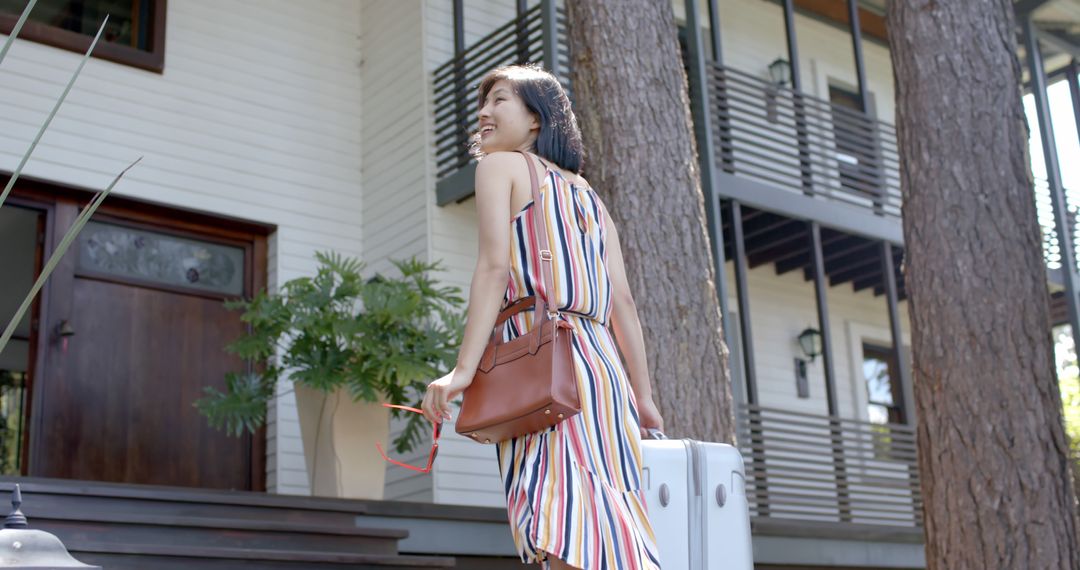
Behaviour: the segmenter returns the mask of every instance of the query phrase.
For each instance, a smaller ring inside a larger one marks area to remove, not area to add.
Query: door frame
[[[43,370],[44,351],[38,349],[44,339],[42,329],[39,325],[47,310],[48,297],[47,290],[49,284],[48,280],[35,297],[30,307],[30,329],[28,338],[29,350],[27,366],[27,381],[24,385],[24,430],[20,443],[22,461],[18,471],[21,476],[27,476],[29,472],[30,456],[30,443],[34,420],[37,416],[34,410],[36,400],[34,396],[37,378]],[[53,232],[54,208],[52,203],[23,195],[13,190],[4,204],[16,206],[35,211],[41,216],[35,246],[35,261],[31,283],[36,281],[42,270],[46,259],[45,252],[53,250],[52,237]],[[0,323],[1,327],[8,323]]]
[[[275,225],[223,216],[110,194],[100,206],[93,219],[120,223],[127,226],[233,245],[245,243],[245,259],[244,295],[249,296],[267,287],[268,237],[277,229]],[[64,368],[56,352],[48,350],[45,343],[54,342],[50,332],[57,326],[59,315],[70,314],[73,295],[76,256],[69,250],[42,288],[35,303],[39,308],[36,328],[32,328],[31,345],[34,389],[27,388],[27,417],[22,476],[32,473],[34,459],[39,456],[38,442],[46,427],[42,424],[41,399],[34,397],[42,385],[39,381],[51,373],[53,380],[61,381]],[[21,176],[8,199],[9,203],[41,210],[45,214],[44,259],[52,253],[80,212],[93,198],[98,191]],[[252,491],[266,492],[266,425],[251,434],[250,485]],[[11,174],[4,171],[0,176],[0,183],[6,184]],[[156,289],[169,289],[155,284]],[[139,283],[124,281],[134,286]]]

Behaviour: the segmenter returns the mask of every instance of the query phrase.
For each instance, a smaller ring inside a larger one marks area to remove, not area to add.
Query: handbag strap
[[[544,204],[540,197],[538,180],[532,161],[526,152],[518,150],[526,160],[528,166],[533,204],[531,213],[533,220],[533,231],[535,240],[538,246],[537,259],[540,260],[539,267],[546,295],[554,295],[554,288],[552,282],[553,267],[552,252],[550,251],[544,213]],[[551,311],[547,299],[537,293],[539,302],[534,305],[534,328],[539,326],[543,319],[551,318],[558,313]]]

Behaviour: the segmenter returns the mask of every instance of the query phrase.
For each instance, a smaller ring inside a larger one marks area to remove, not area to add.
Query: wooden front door
[[[216,227],[211,221],[178,212],[148,212],[131,203],[120,207],[103,207],[75,241],[50,281],[40,348],[45,353],[42,374],[35,380],[28,475],[115,482],[261,491],[264,487],[264,433],[232,437],[211,427],[192,405],[209,385],[223,390],[226,371],[242,371],[245,364],[223,348],[245,331],[238,312],[224,309],[224,299],[250,296],[254,288],[262,286],[265,263],[265,237]],[[51,242],[55,245],[77,215],[79,203],[61,200],[56,203]]]

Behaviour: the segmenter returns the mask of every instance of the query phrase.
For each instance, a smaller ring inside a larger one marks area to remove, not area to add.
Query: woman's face
[[[500,79],[493,84],[478,115],[480,135],[480,150],[485,154],[500,151],[531,150],[534,142],[537,138],[540,124],[536,116],[529,112],[521,99],[513,90],[508,80]]]

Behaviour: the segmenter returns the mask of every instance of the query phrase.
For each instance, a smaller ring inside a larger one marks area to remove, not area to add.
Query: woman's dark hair
[[[583,164],[583,150],[581,136],[568,96],[555,76],[536,64],[502,66],[487,72],[480,80],[478,90],[478,110],[484,106],[488,94],[497,81],[506,79],[517,96],[521,98],[529,112],[537,116],[540,123],[539,133],[532,152],[554,163],[565,170],[580,174]],[[479,160],[485,155],[480,150],[480,136],[478,130],[470,136],[470,154]]]

